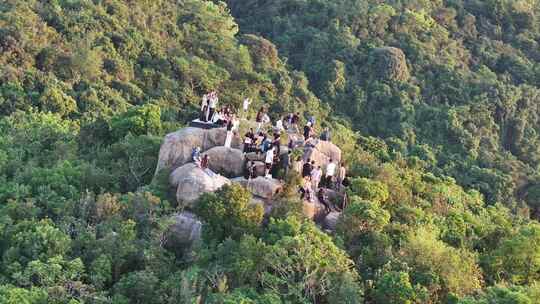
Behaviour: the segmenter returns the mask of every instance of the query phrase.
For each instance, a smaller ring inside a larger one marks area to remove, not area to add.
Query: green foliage
[[[229,236],[234,238],[238,238],[245,233],[257,234],[263,219],[264,211],[261,205],[251,203],[251,194],[248,190],[237,184],[229,186],[225,186],[220,190],[215,193],[204,194],[195,205],[195,213],[208,223],[205,232],[210,239],[222,240]]]
[[[404,272],[387,272],[377,282],[375,288],[375,303],[391,303],[400,304],[421,303],[423,299],[422,296],[422,290],[416,290],[419,289],[412,286],[408,273]]]
[[[531,284],[539,279],[538,275],[540,266],[538,263],[539,259],[538,255],[539,249],[537,244],[540,237],[540,227],[536,224],[523,227],[519,232],[503,240],[499,246],[487,257],[487,261],[490,277],[495,282],[505,281],[517,284]]]

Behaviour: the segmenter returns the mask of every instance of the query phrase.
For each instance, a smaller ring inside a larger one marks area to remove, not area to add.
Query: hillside
[[[533,0],[374,1],[370,0],[230,0],[225,2],[196,0],[7,0],[0,2],[0,303],[58,304],[149,303],[455,303],[537,303],[540,296],[540,223],[539,133],[540,77],[540,2]],[[252,206],[253,192],[235,183],[199,196],[187,208],[170,182],[171,168],[162,170],[157,161],[166,135],[181,132],[198,115],[202,95],[213,90],[219,91],[220,103],[239,108],[244,98],[252,98],[251,119],[260,107],[268,107],[271,118],[299,111],[302,124],[314,115],[317,131],[329,126],[333,142],[341,149],[351,183],[345,191],[350,201],[330,232],[305,216],[298,192],[299,176],[283,176],[283,187],[270,213]]]

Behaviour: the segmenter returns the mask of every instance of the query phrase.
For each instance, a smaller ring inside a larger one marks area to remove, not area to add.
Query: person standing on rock
[[[305,178],[311,178],[311,172],[313,169],[310,158],[304,164],[302,167],[302,177]]]
[[[271,176],[270,172],[271,171],[274,159],[274,148],[272,147],[266,151],[265,160],[266,169],[265,176],[267,178],[272,178],[272,174]]]
[[[326,168],[326,178],[328,185],[329,188],[332,188],[332,186],[334,183],[334,178],[336,171],[336,165],[331,158],[330,161]]]
[[[250,105],[252,102],[250,98],[245,98],[243,101],[243,112],[244,118],[248,119],[247,118],[248,114],[248,110]]]
[[[312,131],[312,127],[310,122],[308,122],[304,127],[304,133],[303,131],[304,138],[304,140],[306,143],[311,136]]]
[[[321,134],[320,138],[322,141],[326,141],[330,142],[331,138],[330,140],[330,131],[328,127],[325,127],[322,133]]]
[[[227,124],[226,128],[227,132],[224,146],[227,148],[230,148],[231,146],[233,135],[233,129],[234,123],[232,119],[228,121]]]
[[[308,123],[313,127],[315,126],[315,122],[316,122],[315,116],[311,115],[310,116],[308,120]]]
[[[202,98],[201,107],[201,111],[200,120],[204,122],[208,121],[208,94],[204,94]]]
[[[316,192],[319,187],[319,185],[322,175],[322,171],[321,166],[317,166],[319,167],[314,168],[311,173],[311,177],[313,189],[314,192]],[[313,165],[313,162],[312,163]]]
[[[291,165],[291,155],[292,151],[290,150],[288,150],[286,154],[284,154],[281,160],[281,164],[284,170],[284,175],[287,176],[288,176],[290,167]]]
[[[255,141],[255,137],[254,133],[253,128],[250,128],[248,132],[245,134],[244,143],[244,151],[243,149],[244,154],[246,154],[253,151],[253,145]]]
[[[275,123],[274,132],[277,133],[281,134],[285,129],[284,128],[282,117],[280,116],[276,122]]]
[[[300,156],[298,156],[295,162],[293,168],[296,173],[301,174],[303,170],[302,157]],[[290,152],[293,150],[289,150]]]
[[[346,178],[346,173],[347,171],[344,163],[341,163],[341,165],[338,173],[337,182],[337,189],[340,190],[342,189],[344,181]]]
[[[264,112],[264,108],[261,107],[259,111],[257,113],[256,118],[257,128],[256,132],[260,132],[261,128],[262,128],[263,120],[263,115],[265,114]]]
[[[281,153],[281,137],[279,133],[275,133],[274,136],[274,138],[272,142],[272,146],[275,148],[275,152],[278,157]]]
[[[209,107],[209,115],[207,115],[211,118],[215,112],[218,105],[218,101],[219,101],[217,94],[214,90],[211,94],[210,92]]]
[[[294,133],[299,133],[299,130],[298,126],[300,119],[300,114],[301,113],[297,112],[296,113],[292,115],[291,122],[292,128]]]
[[[192,156],[193,161],[197,166],[202,167],[201,160],[201,154],[200,156],[201,148],[199,147],[197,147],[193,149],[191,157]]]

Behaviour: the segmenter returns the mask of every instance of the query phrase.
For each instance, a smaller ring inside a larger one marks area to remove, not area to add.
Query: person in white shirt
[[[319,167],[313,169],[311,173],[311,182],[313,187],[313,191],[316,192],[317,192],[318,187],[322,176],[322,171],[321,166],[317,166]]]
[[[274,131],[277,133],[282,133],[284,130],[283,121],[281,117],[280,116],[278,120],[277,120],[275,124]]]
[[[326,170],[326,178],[329,185],[330,186],[334,183],[334,179],[336,168],[336,164],[332,161],[334,160],[330,159],[330,163],[327,165]]]
[[[215,91],[211,93],[210,92],[209,107],[209,117],[212,117],[214,113],[216,110],[218,103],[219,100],[216,92]]]
[[[266,173],[266,177],[270,178],[272,177],[270,173],[273,164],[274,156],[274,147],[271,147],[271,148],[267,150],[265,157]]]
[[[202,98],[201,107],[201,115],[200,120],[206,122],[208,119],[208,95],[206,94],[204,94]]]
[[[248,112],[249,106],[252,102],[250,98],[245,98],[243,101],[243,113],[246,118],[247,118],[247,114]]]

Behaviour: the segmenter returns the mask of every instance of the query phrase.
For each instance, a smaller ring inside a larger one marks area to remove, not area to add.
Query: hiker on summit
[[[320,203],[322,203],[325,207],[325,209],[326,213],[330,213],[333,209],[330,203],[326,194],[326,190],[324,188],[320,188],[317,194],[317,197]]]
[[[344,163],[342,163],[339,169],[338,175],[337,178],[337,189],[340,190],[343,188],[345,179],[347,178],[347,171]]]
[[[209,105],[208,94],[204,94],[202,98],[201,107],[201,111],[200,120],[204,122],[208,121],[208,115]]]
[[[310,122],[308,122],[304,127],[304,133],[303,131],[304,141],[306,141],[306,143],[311,136],[312,131],[312,127]]]
[[[327,166],[326,169],[326,182],[328,187],[331,189],[335,181],[334,178],[336,169],[336,165],[331,158],[330,161]]]
[[[302,177],[305,178],[311,178],[311,172],[313,169],[310,158],[304,164],[302,167]]]
[[[201,167],[201,148],[199,147],[195,147],[192,151],[191,157],[194,163],[199,167]]]
[[[331,138],[331,136],[330,131],[328,127],[325,127],[323,131],[320,136],[320,138],[322,141],[326,141],[330,142]]]
[[[291,166],[291,156],[292,151],[288,149],[287,153],[284,154],[281,159],[281,164],[284,170],[284,174],[286,177],[289,173],[289,170]]]
[[[262,106],[259,111],[257,113],[256,118],[257,128],[256,132],[258,133],[261,130],[263,122],[264,109]]]
[[[275,149],[276,154],[279,156],[281,153],[281,135],[279,133],[275,133],[274,136],[274,138],[272,142],[272,145]]]
[[[279,116],[277,121],[275,123],[274,129],[273,127],[275,133],[280,133],[284,132],[285,128],[284,129],[283,121],[281,116]]]
[[[254,128],[250,128],[248,132],[244,135],[244,144],[243,153],[246,154],[255,150],[254,148],[255,140],[255,135],[253,129]]]
[[[273,165],[274,159],[274,147],[270,147],[266,152],[265,159],[266,170],[265,171],[265,177],[268,178],[272,178],[272,176],[270,173],[271,170]]]
[[[322,171],[321,166],[317,166],[315,169],[314,163],[312,160],[312,164],[314,168],[311,173],[311,177],[313,189],[314,192],[316,192],[319,187],[318,188],[322,175]]]
[[[226,138],[224,146],[227,148],[230,148],[231,146],[233,134],[234,123],[233,119],[235,118],[233,118],[227,122],[226,130],[227,130]]]
[[[291,125],[294,133],[299,133],[298,122],[299,124],[300,118],[300,114],[301,113],[297,112],[296,113],[292,115],[291,120]]]
[[[209,100],[209,112],[208,117],[210,117],[211,118],[215,112],[219,101],[217,94],[214,90],[213,92],[210,93]]]
[[[243,112],[244,118],[248,118],[247,117],[249,106],[252,102],[250,98],[245,98],[243,101]]]

